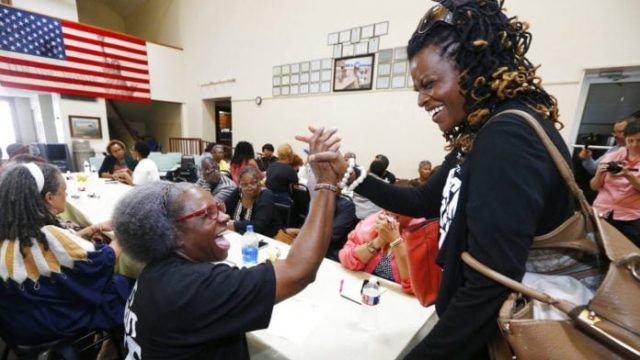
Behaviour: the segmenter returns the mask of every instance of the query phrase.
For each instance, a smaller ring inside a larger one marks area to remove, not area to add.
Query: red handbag
[[[421,304],[425,306],[431,305],[435,302],[440,284],[442,271],[435,261],[438,254],[439,223],[437,219],[430,219],[407,227],[403,230],[401,235],[405,242],[407,251],[412,289]]]

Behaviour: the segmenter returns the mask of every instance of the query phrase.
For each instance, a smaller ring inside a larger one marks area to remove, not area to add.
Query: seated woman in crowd
[[[383,210],[371,215],[357,224],[355,229],[349,233],[346,244],[339,253],[339,258],[342,265],[351,270],[360,270],[401,284],[403,291],[413,294],[409,272],[409,263],[405,244],[400,234],[405,227],[422,222],[425,219],[415,219],[405,216],[388,213]]]
[[[606,154],[600,162],[590,184],[592,189],[599,192],[592,206],[614,226],[638,246],[640,245],[640,118],[632,118],[627,123],[624,133],[626,146],[616,151]],[[618,167],[613,166],[612,162],[617,162]]]
[[[425,183],[428,179],[432,173],[432,164],[429,160],[420,161],[418,168],[418,177],[409,181],[410,186],[418,187]]]
[[[298,184],[298,177],[297,172],[292,165],[295,158],[291,145],[287,144],[278,145],[277,156],[278,160],[270,165],[266,172],[266,186],[273,192],[275,202],[286,205],[292,205],[291,195],[292,187]]]
[[[255,154],[252,144],[248,142],[244,141],[240,141],[236,146],[231,160],[230,167],[230,172],[232,180],[237,184],[239,183],[239,174],[240,170],[246,166],[251,166],[255,167],[259,171],[260,171],[257,163],[254,158]],[[222,166],[220,171],[223,171]]]
[[[61,227],[56,215],[64,211],[66,200],[66,186],[64,178],[57,167],[44,163],[9,164],[0,179],[0,242],[3,255],[0,259],[2,274],[0,290],[0,325],[10,343],[22,345],[34,345],[76,335],[89,330],[114,328],[123,324],[124,306],[132,286],[127,278],[114,274],[114,266],[120,250],[116,240],[109,245],[96,245]]]
[[[126,182],[131,175],[137,164],[137,161],[127,154],[127,149],[124,143],[119,140],[111,140],[106,147],[107,154],[99,170],[100,177],[113,179],[119,181]]]
[[[225,202],[226,209],[231,218],[227,223],[227,229],[241,233],[245,233],[247,225],[253,225],[254,231],[269,237],[272,237],[285,242],[290,243],[297,233],[296,229],[285,229],[279,216],[275,209],[273,193],[268,188],[264,188],[260,182],[261,178],[261,174],[257,169],[252,166],[246,166],[239,171],[239,186],[229,196]]]
[[[133,172],[132,181],[132,185],[143,185],[153,181],[160,181],[160,175],[156,164],[154,161],[147,158],[150,153],[150,147],[145,142],[137,141],[132,151],[133,156],[138,163]]]
[[[226,259],[231,245],[222,235],[227,229],[228,216],[218,206],[209,192],[188,183],[155,182],[146,186],[134,188],[117,206],[113,220],[116,234],[126,252],[147,264],[139,278],[127,305],[125,324],[125,342],[128,358],[207,359],[249,359],[245,332],[268,327],[274,304],[293,296],[312,282],[328,245],[331,232],[335,195],[329,186],[321,188],[314,199],[311,212],[299,236],[303,240],[293,244],[286,259],[264,263],[248,268],[231,267],[223,263],[212,263]],[[314,161],[313,165],[319,184],[336,185],[340,175],[334,173],[331,166],[317,167]]]

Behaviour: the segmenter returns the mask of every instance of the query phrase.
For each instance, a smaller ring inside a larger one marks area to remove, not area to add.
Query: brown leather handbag
[[[536,120],[524,111],[510,110],[504,112],[516,114],[524,119],[533,127],[580,204],[581,210],[560,226],[548,234],[536,237],[531,249],[570,249],[599,254],[600,259],[608,268],[605,276],[589,305],[577,306],[567,301],[557,299],[532,289],[499,273],[480,263],[467,252],[462,254],[462,260],[473,269],[514,291],[501,307],[498,318],[500,334],[490,345],[491,358],[499,359],[640,359],[640,250],[620,232],[601,218],[593,211],[575,182],[572,172],[560,153]],[[532,303],[533,299],[550,305],[567,314],[570,320],[537,320],[533,318]]]

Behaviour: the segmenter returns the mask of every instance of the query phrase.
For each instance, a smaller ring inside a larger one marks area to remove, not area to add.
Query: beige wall
[[[167,45],[178,47],[182,47],[180,27],[173,26],[177,13],[180,9],[176,0],[152,0],[145,2],[133,12],[125,17],[124,21],[126,25],[127,33],[151,41]],[[189,0],[183,1],[189,4]]]
[[[158,102],[154,101],[152,106],[151,117],[146,125],[147,133],[152,136],[155,137],[158,142],[163,145],[163,152],[169,152],[169,137],[180,137],[182,133],[181,126],[181,113],[183,105],[174,103]]]
[[[443,159],[443,139],[424,111],[415,107],[416,97],[411,91],[378,91],[348,94],[282,98],[271,99],[271,66],[331,56],[331,48],[325,44],[328,33],[386,20],[390,20],[389,35],[381,38],[380,49],[404,46],[418,20],[430,4],[420,0],[407,0],[394,2],[348,1],[328,0],[323,2],[292,0],[250,1],[189,0],[178,2],[177,21],[167,19],[162,28],[165,34],[180,33],[184,50],[185,72],[185,92],[188,115],[185,130],[187,136],[198,136],[203,133],[203,99],[232,96],[234,141],[248,140],[258,147],[265,142],[280,143],[285,142],[294,143],[293,136],[304,131],[308,124],[338,126],[344,139],[344,149],[357,152],[361,163],[366,164],[380,151],[391,158],[391,170],[401,177],[414,177],[418,161],[426,158],[437,162]],[[640,0],[610,0],[605,11],[600,0],[506,0],[507,14],[516,15],[532,24],[533,41],[529,56],[533,64],[543,64],[540,73],[547,88],[559,101],[562,120],[566,125],[563,134],[567,142],[577,124],[576,111],[584,68],[640,65],[640,47],[634,46],[640,39],[634,25],[640,12]],[[200,85],[229,79],[236,81],[214,86]],[[265,100],[262,106],[256,106],[252,100],[261,95]],[[300,151],[302,144],[294,147]]]
[[[89,24],[114,31],[124,33],[126,33],[125,22],[121,16],[110,9],[104,2],[93,0],[76,0],[78,16],[78,21],[84,23]]]

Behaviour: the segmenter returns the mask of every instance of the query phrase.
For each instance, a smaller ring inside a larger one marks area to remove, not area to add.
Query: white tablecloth
[[[377,322],[375,329],[366,329],[361,326],[363,317],[363,306],[341,297],[339,291],[341,280],[344,280],[344,292],[357,300],[359,287],[364,279],[370,278],[369,274],[346,270],[339,263],[326,259],[322,263],[315,281],[299,294],[276,305],[273,312],[269,328],[249,333],[248,338],[252,359],[392,359],[401,358],[430,331],[435,321],[434,306],[423,308],[415,297],[403,293],[398,284],[384,280],[380,281],[383,293],[376,311]],[[241,253],[241,236],[235,232],[226,235],[232,244],[228,259],[231,264],[242,266]],[[286,255],[290,246],[260,235],[269,245],[260,249],[259,258],[262,262],[275,247],[280,250],[283,259]]]
[[[76,179],[76,175],[74,173],[70,180],[66,178],[67,188],[67,200],[69,217],[83,226],[100,223],[111,219],[112,212],[118,202],[132,187],[128,185],[102,178],[89,179],[88,181],[79,183]],[[81,215],[88,221],[87,225],[82,223]]]

